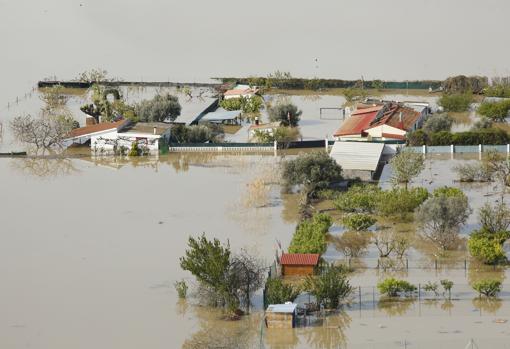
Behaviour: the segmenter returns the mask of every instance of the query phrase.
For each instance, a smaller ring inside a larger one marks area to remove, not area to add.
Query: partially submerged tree
[[[300,133],[298,128],[280,126],[275,129],[271,132],[263,131],[259,130],[255,130],[254,134],[254,138],[257,142],[264,143],[271,143],[275,141],[279,143],[285,143],[295,141],[300,138]]]
[[[510,231],[508,231],[510,224],[510,211],[504,202],[500,201],[494,206],[487,203],[479,210],[479,216],[481,228],[471,233],[468,242],[468,248],[472,256],[487,264],[493,264],[507,261],[506,254],[503,248],[504,243],[510,238]]]
[[[393,174],[391,178],[391,181],[396,184],[404,184],[407,190],[408,186],[412,179],[419,175],[425,167],[425,161],[423,155],[412,151],[412,150],[405,148],[390,160],[390,164],[392,168]]]
[[[465,112],[469,110],[470,106],[473,101],[473,97],[471,93],[463,93],[461,94],[445,94],[438,100],[438,104],[447,112]]]
[[[343,266],[337,266],[331,265],[325,267],[321,274],[307,277],[304,284],[304,289],[312,294],[316,298],[317,304],[321,304],[325,306],[325,308],[332,309],[338,308],[340,302],[349,296],[352,292],[352,288],[347,277],[349,271]]]
[[[136,106],[136,112],[141,122],[162,122],[166,120],[173,121],[181,114],[181,107],[177,97],[167,93],[162,95],[156,95],[152,100],[145,100]]]
[[[282,176],[285,186],[290,187],[296,185],[302,185],[308,197],[313,197],[320,189],[326,189],[332,183],[342,179],[342,170],[335,160],[330,157],[325,151],[301,154],[295,159],[287,161],[283,163],[283,171]]]
[[[30,115],[24,115],[16,117],[10,122],[10,128],[12,131],[15,138],[19,141],[27,144],[36,148],[36,150],[48,150],[57,148],[62,149],[66,138],[71,130],[76,127],[75,121],[66,115],[60,116],[47,115],[43,113],[37,117],[34,117]]]
[[[230,245],[222,245],[218,239],[208,240],[204,234],[197,239],[190,237],[188,243],[188,248],[185,253],[185,256],[180,258],[180,264],[182,269],[191,272],[197,279],[207,297],[213,300],[211,303],[218,306],[226,306],[228,310],[232,313],[237,310],[242,301],[248,310],[251,295],[261,287],[265,268],[262,265],[261,261],[257,258],[249,255],[246,251],[242,251],[237,255],[232,255],[230,249]]]
[[[266,300],[268,304],[283,304],[286,302],[292,302],[298,297],[300,293],[300,289],[288,283],[284,283],[282,279],[276,278],[278,279],[268,279],[266,283],[266,290],[265,294],[266,296]]]
[[[450,131],[453,123],[453,119],[447,114],[434,114],[428,118],[423,126],[424,131],[431,133],[443,131]]]
[[[268,107],[268,112],[270,121],[275,122],[280,122],[281,126],[289,126],[294,127],[298,125],[302,111],[297,108],[298,107],[288,101],[287,103],[277,103],[276,105]]]
[[[417,210],[415,217],[423,235],[433,243],[443,250],[447,250],[454,249],[458,244],[458,234],[462,225],[465,223],[471,212],[467,197],[458,195],[453,196],[443,195],[438,195],[427,199]]]
[[[336,249],[340,252],[345,256],[351,258],[355,258],[363,256],[367,252],[367,248],[371,241],[372,234],[368,232],[350,231],[345,231],[341,236],[332,238],[332,241]]]

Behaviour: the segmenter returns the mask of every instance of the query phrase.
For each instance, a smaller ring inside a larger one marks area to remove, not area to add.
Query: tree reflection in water
[[[497,311],[502,307],[503,301],[502,300],[498,298],[488,297],[477,297],[472,300],[472,303],[474,307],[480,311],[480,313],[488,313],[492,315],[495,315]]]
[[[24,157],[26,158],[12,159],[11,164],[12,168],[25,174],[42,178],[45,178],[69,175],[80,172],[75,167],[72,160],[68,158],[58,157],[53,158],[41,157]]]
[[[310,347],[319,349],[322,348],[343,348],[347,347],[347,339],[344,331],[350,326],[352,319],[345,311],[341,309],[330,315],[326,315],[325,317],[320,319],[305,330],[304,334],[307,342]]]
[[[410,309],[416,301],[415,297],[410,298],[398,298],[394,299],[390,298],[384,298],[379,301],[377,306],[379,310],[383,311],[385,313],[390,317],[395,316],[401,316],[406,314]]]
[[[200,322],[200,329],[185,340],[182,349],[216,349],[220,348],[224,349],[255,348],[260,339],[261,316],[256,314],[245,316],[240,320],[236,321],[229,321],[222,318],[220,311],[216,311],[209,308],[196,306],[194,308],[196,315]]]

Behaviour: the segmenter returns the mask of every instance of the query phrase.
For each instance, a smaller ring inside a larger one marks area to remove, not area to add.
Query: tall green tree
[[[289,187],[295,185],[302,185],[306,193],[310,196],[314,196],[318,190],[327,188],[332,183],[342,179],[342,167],[324,151],[302,154],[296,158],[283,163],[283,170],[282,177],[285,186]]]
[[[419,175],[423,170],[425,166],[425,161],[423,155],[415,152],[407,148],[406,147],[390,160],[390,164],[393,171],[393,176],[392,174],[391,181],[395,184],[404,184],[407,191],[408,186],[412,179]]]
[[[342,266],[337,266],[331,265],[324,268],[323,272],[318,275],[307,277],[304,284],[304,289],[312,294],[316,298],[317,304],[321,304],[330,309],[335,309],[339,307],[340,302],[351,294],[352,288],[347,277],[348,273],[347,269]]]
[[[181,113],[181,105],[180,105],[177,97],[166,93],[168,94],[156,95],[152,100],[145,100],[136,106],[136,113],[140,121],[145,122],[162,122],[166,120],[174,121]]]
[[[269,119],[273,122],[280,122],[280,126],[290,126],[294,127],[298,125],[302,111],[297,108],[297,106],[291,103],[279,103],[275,105],[268,108]]]

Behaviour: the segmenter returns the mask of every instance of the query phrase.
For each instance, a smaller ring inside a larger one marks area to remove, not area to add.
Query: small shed
[[[265,318],[266,328],[294,328],[296,324],[296,314],[297,304],[287,302],[284,304],[270,304],[266,310]]]
[[[280,259],[280,263],[282,267],[282,276],[304,276],[313,274],[319,262],[320,254],[310,254],[288,253],[283,253]]]
[[[345,177],[350,178],[360,177],[363,180],[373,180],[381,167],[382,162],[381,160],[385,146],[385,144],[381,143],[345,141],[336,141],[333,146],[330,155],[343,169]]]

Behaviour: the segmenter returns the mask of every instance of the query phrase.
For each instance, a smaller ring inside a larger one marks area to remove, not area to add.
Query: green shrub
[[[351,214],[345,216],[342,220],[342,224],[348,228],[352,230],[358,231],[362,231],[366,230],[370,227],[375,224],[377,220],[371,216],[367,214],[359,213]]]
[[[453,123],[453,119],[447,114],[434,114],[427,119],[423,126],[423,130],[428,133],[438,132],[443,131],[450,131]]]
[[[447,298],[451,299],[451,289],[453,288],[454,282],[450,280],[446,279],[444,279],[440,281],[440,282],[443,288],[445,293],[448,292],[449,297]]]
[[[356,99],[361,99],[367,96],[367,91],[363,89],[357,88],[348,88],[344,89],[343,94],[347,101],[350,102],[354,101]]]
[[[478,109],[479,114],[488,118],[495,121],[504,121],[508,116],[510,109],[510,100],[505,100],[498,102],[483,102]]]
[[[464,112],[469,110],[470,105],[473,101],[473,97],[471,93],[464,93],[462,94],[445,94],[438,100],[438,104],[447,112]]]
[[[490,86],[486,88],[485,87],[484,94],[486,96],[491,97],[510,98],[510,86],[501,84],[497,84],[497,85]]]
[[[481,295],[483,295],[487,297],[496,297],[501,290],[502,289],[502,285],[501,281],[492,279],[484,279],[486,280],[481,280],[476,282],[472,284],[472,288],[476,291]]]
[[[268,279],[266,283],[266,289],[265,293],[267,304],[283,304],[288,301],[292,302],[299,296],[300,292],[299,288],[292,286],[294,285],[284,283],[281,279]]]
[[[182,299],[185,299],[187,295],[188,286],[184,280],[180,280],[182,281],[175,282],[174,285],[175,288],[178,294],[178,297]]]
[[[407,190],[401,188],[397,188],[390,190],[381,192],[377,200],[376,209],[377,214],[387,216],[403,216],[408,213],[412,212],[428,198],[429,194],[426,188],[418,187]]]
[[[326,249],[326,236],[332,224],[332,220],[330,216],[325,214],[317,214],[311,218],[303,221],[299,224],[294,234],[289,247],[289,253],[317,253],[322,254]]]
[[[329,309],[336,309],[341,301],[350,295],[352,291],[352,289],[347,278],[348,270],[343,266],[335,266],[331,265],[326,267],[321,274],[307,277],[304,284],[304,288],[316,298],[318,304],[322,304]]]
[[[249,98],[242,97],[238,98],[224,99],[220,102],[220,106],[224,109],[230,111],[236,110],[240,110],[245,113],[253,113],[257,112],[261,109],[263,105],[263,101],[262,97],[256,95]]]
[[[501,244],[497,241],[486,236],[481,236],[476,234],[472,234],[468,241],[468,248],[471,255],[486,264],[494,264],[504,260],[506,260],[506,255]]]
[[[406,137],[407,137],[407,141],[410,146],[421,146],[426,145],[430,143],[428,133],[426,132],[422,129],[418,129],[418,130],[408,133]]]
[[[462,190],[458,188],[446,186],[441,187],[437,188],[433,191],[433,196],[436,197],[440,196],[453,197],[464,197],[466,196]]]
[[[387,295],[389,297],[395,297],[403,295],[409,295],[417,289],[414,285],[404,280],[400,280],[395,278],[388,278],[378,283],[377,287],[380,293]]]
[[[428,282],[423,286],[423,290],[429,292],[433,292],[437,297],[438,293],[438,289],[439,285],[437,283],[433,282]]]
[[[355,185],[350,188],[347,192],[343,193],[336,199],[334,203],[337,209],[341,211],[348,212],[362,212],[369,213],[374,211],[377,204],[377,199],[381,191],[379,187],[375,185],[370,184],[366,185]]]
[[[481,144],[492,145],[504,145],[510,143],[510,137],[506,131],[496,128],[484,128],[464,132],[452,133],[444,131],[428,134],[425,141],[427,141],[426,145],[433,146],[460,145],[477,145]],[[422,140],[413,140],[416,143],[412,145],[421,145]]]

